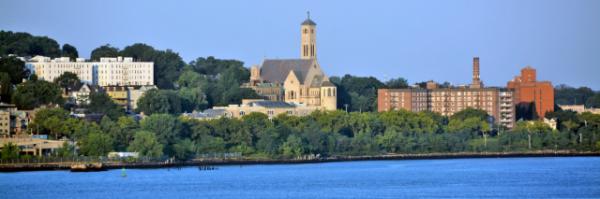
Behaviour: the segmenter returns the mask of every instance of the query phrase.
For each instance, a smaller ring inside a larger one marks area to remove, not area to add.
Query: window
[[[304,29],[304,34],[307,34],[308,33],[308,29]]]

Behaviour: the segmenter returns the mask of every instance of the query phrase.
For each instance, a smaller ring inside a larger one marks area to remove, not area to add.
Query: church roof
[[[286,102],[280,101],[254,101],[256,102],[251,102],[252,107],[253,106],[256,106],[268,108],[293,108],[294,106],[295,105]]]
[[[316,26],[316,23],[309,18],[307,18],[304,22],[303,21],[301,25],[309,25]]]
[[[329,81],[323,81],[321,85],[321,86],[326,87],[335,87],[335,85]]]
[[[263,61],[261,69],[261,78],[265,81],[273,83],[279,83],[283,84],[289,73],[293,71],[299,80],[301,84],[303,84],[307,74],[312,66],[316,64],[314,59],[267,59]]]

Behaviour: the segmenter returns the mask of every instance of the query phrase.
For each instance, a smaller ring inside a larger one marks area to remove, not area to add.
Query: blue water
[[[384,161],[369,161],[282,165],[223,166],[211,171],[200,170],[195,167],[189,167],[178,169],[129,169],[125,178],[121,177],[122,170],[88,173],[72,173],[68,171],[55,171],[0,173],[0,198],[198,198],[483,198],[600,198],[600,157],[566,157],[562,158],[525,158],[418,160]]]

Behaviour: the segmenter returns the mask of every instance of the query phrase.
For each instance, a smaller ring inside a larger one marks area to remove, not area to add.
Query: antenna
[[[310,11],[307,11],[307,18],[310,19]]]

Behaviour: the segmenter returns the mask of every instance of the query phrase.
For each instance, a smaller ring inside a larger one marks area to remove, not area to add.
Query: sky
[[[307,11],[311,12],[311,19],[317,23],[317,55],[319,63],[328,76],[341,76],[345,74],[360,76],[373,76],[383,81],[399,77],[405,78],[411,83],[431,80],[456,84],[468,84],[471,80],[472,57],[480,56],[481,78],[487,86],[506,86],[506,82],[519,74],[521,68],[529,65],[537,69],[538,79],[551,81],[554,85],[565,84],[576,87],[587,86],[600,91],[600,1],[556,0],[497,0],[475,1],[466,0],[364,1],[320,0],[298,1],[264,0],[212,1],[92,0],[87,1],[73,0],[35,1],[30,0],[0,0],[0,30],[24,32],[56,39],[61,45],[67,43],[76,46],[81,57],[89,58],[94,48],[107,44],[120,48],[136,43],[145,43],[162,50],[169,49],[179,53],[186,62],[202,57],[213,56],[217,58],[242,60],[246,67],[259,64],[266,58],[300,58],[300,23],[305,20]]]

